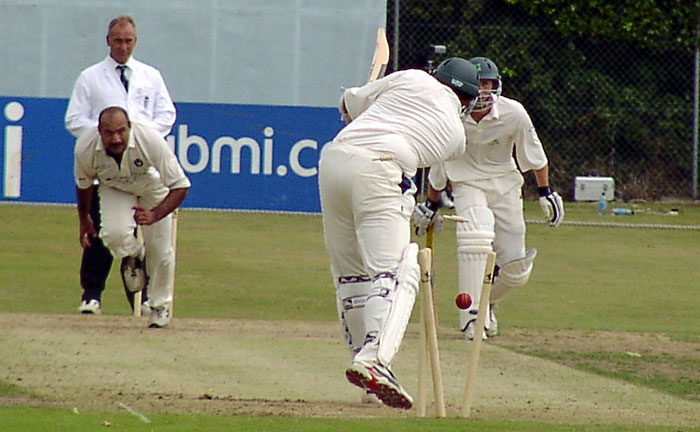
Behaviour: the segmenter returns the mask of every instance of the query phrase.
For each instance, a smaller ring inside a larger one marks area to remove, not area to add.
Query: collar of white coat
[[[105,61],[106,61],[109,66],[109,69],[114,70],[116,70],[117,66],[118,66],[122,65],[109,55],[108,55]],[[135,61],[131,55],[124,65],[127,66],[127,71],[133,71],[133,66]]]

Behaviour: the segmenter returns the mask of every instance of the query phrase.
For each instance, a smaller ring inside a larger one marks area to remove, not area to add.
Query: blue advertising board
[[[193,184],[183,207],[264,211],[320,213],[317,183],[317,165],[321,148],[334,137],[343,125],[335,108],[194,103],[176,103],[178,118],[167,140]],[[63,121],[67,104],[67,99],[0,97],[0,144],[0,176],[3,180],[0,201],[71,204],[76,202],[73,174],[73,149],[75,140],[65,129]]]

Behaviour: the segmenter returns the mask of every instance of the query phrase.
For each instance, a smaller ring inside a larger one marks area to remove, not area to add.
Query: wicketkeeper
[[[478,76],[474,65],[464,59],[452,58],[441,63],[433,76],[421,70],[399,71],[364,86],[345,89],[340,101],[340,113],[348,124],[322,151],[319,166],[319,182],[325,242],[330,258],[339,318],[353,357],[352,364],[345,374],[351,383],[375,395],[387,406],[407,409],[412,407],[412,398],[400,385],[391,371],[391,362],[398,350],[414,304],[419,282],[418,246],[410,241],[410,218],[415,203],[413,178],[417,168],[431,166],[464,151],[465,137],[460,117],[471,109],[478,93]]]
[[[497,255],[496,276],[489,300],[490,304],[485,327],[481,330],[483,338],[498,335],[498,325],[494,310],[495,305],[512,289],[526,284],[532,271],[536,249],[525,250],[525,227],[521,189],[524,183],[522,172],[533,171],[538,188],[540,205],[551,227],[557,227],[564,218],[563,199],[549,186],[548,159],[528,114],[520,102],[501,96],[501,78],[495,64],[484,56],[470,59],[480,73],[479,97],[473,110],[461,119],[467,138],[466,153],[461,157],[432,168],[428,176],[430,188],[427,201],[417,205],[412,218],[417,235],[424,235],[429,225],[434,224],[436,233],[441,226],[438,205],[441,190],[445,189],[448,178],[451,183],[456,213],[469,221],[457,223],[458,290],[469,294],[473,300],[470,309],[460,310],[459,326],[467,339],[473,339],[487,255],[492,249]]]

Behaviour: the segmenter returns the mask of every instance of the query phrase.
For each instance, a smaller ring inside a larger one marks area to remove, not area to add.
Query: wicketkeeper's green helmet
[[[491,60],[485,57],[474,57],[468,60],[476,66],[480,79],[490,79],[500,81],[501,79],[498,69],[495,63]]]
[[[479,98],[476,103],[473,111],[483,111],[489,109],[500,96],[502,91],[502,86],[501,77],[495,63],[491,60],[485,57],[475,57],[468,60],[477,68],[480,80],[490,80],[494,81],[494,85],[490,92],[482,91]]]

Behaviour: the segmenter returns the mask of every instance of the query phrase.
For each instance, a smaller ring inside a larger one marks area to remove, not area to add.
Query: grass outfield
[[[37,431],[68,432],[101,430],[140,432],[189,432],[193,431],[222,432],[236,431],[241,432],[319,432],[323,431],[346,432],[364,431],[369,432],[446,432],[450,431],[471,432],[499,432],[503,431],[534,432],[663,432],[695,431],[699,428],[683,428],[660,426],[629,427],[592,424],[586,425],[557,425],[549,423],[493,421],[467,421],[456,419],[415,419],[409,420],[375,419],[314,419],[271,417],[242,417],[199,415],[156,415],[151,418],[151,423],[144,423],[137,418],[126,413],[75,413],[66,411],[26,408],[0,408],[0,426],[6,427],[7,431]]]
[[[9,431],[37,431],[68,432],[102,430],[140,432],[189,432],[193,431],[222,432],[236,431],[241,432],[319,432],[323,431],[346,432],[364,431],[369,432],[446,432],[450,431],[471,432],[499,432],[503,431],[534,432],[662,432],[697,431],[699,428],[683,428],[664,426],[654,426],[630,427],[593,424],[583,425],[558,425],[549,423],[493,421],[467,421],[456,419],[421,419],[403,420],[381,419],[317,419],[266,417],[242,417],[199,415],[156,415],[151,418],[151,423],[144,423],[137,418],[126,413],[75,413],[65,410],[52,410],[29,408],[0,408],[0,426]]]
[[[545,359],[566,367],[661,392],[689,404],[700,402],[700,324],[697,258],[700,254],[700,231],[567,226],[554,229],[534,223],[528,226],[528,246],[539,250],[530,284],[507,298],[498,310],[503,335],[488,342],[513,353]],[[180,214],[175,310],[176,318],[335,322],[335,306],[319,216],[194,211],[184,209]],[[603,431],[626,430],[699,430],[687,426],[629,425],[608,422],[597,426],[531,421],[498,421],[498,415],[463,422],[458,420],[381,419],[280,417],[170,414],[153,413],[149,425],[122,410],[73,412],[56,400],[30,407],[50,396],[50,391],[17,382],[9,372],[0,380],[0,430],[68,430],[92,430],[106,421],[116,430],[329,430],[425,430],[588,430]],[[73,314],[79,302],[78,271],[80,252],[77,237],[77,218],[73,207],[2,205],[0,209],[0,223],[5,228],[0,244],[0,313]],[[567,204],[567,220],[651,224],[700,225],[700,206],[655,205],[633,216],[597,216],[595,204]],[[447,225],[446,232],[436,237],[436,281],[438,310],[446,340],[457,321],[453,300],[456,289],[456,265],[453,226]],[[102,303],[105,315],[128,316],[115,265]],[[527,219],[541,219],[536,203],[526,203]],[[620,349],[607,347],[602,337],[618,341]],[[681,207],[678,217],[663,214],[672,207]],[[9,338],[0,334],[0,344]],[[682,345],[676,353],[667,350]],[[628,337],[638,338],[626,345]]]

